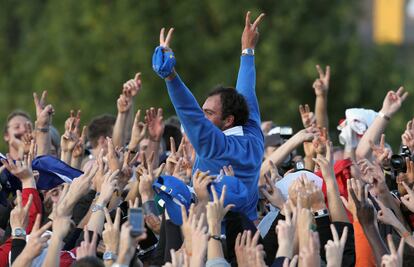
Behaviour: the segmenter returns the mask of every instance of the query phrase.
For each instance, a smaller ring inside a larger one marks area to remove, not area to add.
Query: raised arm
[[[166,81],[169,95],[177,114],[188,137],[195,150],[200,157],[209,158],[220,158],[224,153],[228,154],[233,153],[232,146],[228,144],[228,140],[221,130],[206,118],[203,112],[195,98],[191,92],[182,81],[174,69],[175,63],[174,55],[169,45],[173,30],[174,29],[170,29],[165,39],[164,34],[164,29],[162,29],[160,36],[160,46],[156,48],[153,57],[153,68],[156,73]]]
[[[316,79],[313,85],[316,97],[315,106],[315,111],[317,126],[326,128],[328,131],[329,124],[327,108],[327,99],[329,87],[330,75],[330,66],[327,65],[325,73],[319,65],[315,65],[319,74],[319,79]]]
[[[43,91],[42,95],[40,100],[36,93],[33,93],[34,101],[36,109],[35,135],[35,138],[37,146],[37,156],[46,155],[50,153],[51,141],[50,133],[49,128],[51,124],[52,115],[54,114],[54,110],[52,105],[47,105],[46,102],[47,91]]]
[[[246,13],[245,27],[242,36],[241,42],[242,52],[241,61],[237,81],[236,88],[238,92],[244,96],[248,104],[250,114],[249,115],[249,119],[260,125],[260,112],[255,90],[256,76],[254,61],[254,50],[256,46],[259,36],[258,27],[265,15],[262,13],[252,24],[250,20],[250,11]]]
[[[372,124],[368,129],[361,139],[356,150],[356,155],[357,159],[370,158],[372,152],[370,147],[370,143],[377,143],[393,115],[399,110],[403,102],[408,96],[408,92],[405,92],[404,88],[400,87],[396,92],[392,91],[389,91],[384,99],[382,108],[379,112],[379,116],[377,116]]]

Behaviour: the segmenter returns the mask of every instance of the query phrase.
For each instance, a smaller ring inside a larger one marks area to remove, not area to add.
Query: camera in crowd
[[[272,147],[275,149],[279,147],[289,139],[293,136],[293,128],[289,126],[275,126],[270,130],[268,134],[265,138],[265,147]],[[278,167],[280,175],[284,175],[284,173],[291,169],[298,170],[304,169],[304,164],[302,160],[297,160],[297,153],[295,149],[284,159],[282,163],[280,163]]]
[[[397,176],[398,173],[405,173],[407,170],[406,162],[406,158],[408,158],[412,161],[414,161],[413,155],[408,147],[409,146],[402,146],[401,151],[399,154],[396,154],[392,155],[390,160],[391,166]]]

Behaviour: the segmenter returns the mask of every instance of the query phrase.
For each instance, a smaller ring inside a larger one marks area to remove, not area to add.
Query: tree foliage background
[[[62,132],[65,119],[71,109],[81,109],[84,125],[94,116],[104,113],[116,113],[116,100],[125,81],[133,77],[135,72],[142,71],[143,89],[137,100],[138,107],[144,109],[152,106],[163,107],[166,113],[172,115],[173,111],[163,82],[151,70],[151,58],[153,50],[157,44],[160,28],[174,26],[175,30],[172,45],[177,57],[177,70],[201,103],[210,88],[217,84],[235,85],[239,61],[241,33],[244,25],[245,11],[251,10],[255,16],[264,11],[267,15],[260,28],[260,40],[256,51],[257,89],[263,120],[272,120],[281,125],[290,125],[297,129],[301,128],[298,105],[308,103],[314,107],[313,81],[317,76],[315,64],[330,64],[332,69],[331,88],[329,95],[329,110],[331,133],[337,135],[335,131],[338,120],[344,116],[344,109],[351,107],[380,108],[386,91],[402,84],[411,92],[414,83],[408,55],[411,50],[406,47],[363,45],[357,30],[357,21],[361,14],[360,0],[263,0],[259,1],[243,0],[182,0],[178,1],[158,0],[80,0],[40,0],[22,1],[0,0],[0,123],[4,124],[8,113],[17,108],[25,110],[34,115],[32,92],[47,89],[49,94],[48,99],[55,107],[54,125]],[[393,121],[388,130],[387,140],[397,146],[405,123],[413,115],[412,95]]]

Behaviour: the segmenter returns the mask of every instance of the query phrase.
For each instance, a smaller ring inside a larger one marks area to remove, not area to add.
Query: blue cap
[[[53,188],[63,183],[71,183],[74,178],[81,176],[83,172],[79,170],[74,168],[62,161],[55,157],[48,155],[44,155],[35,158],[32,162],[32,170],[39,171],[39,178],[37,182],[37,189],[42,190],[48,190]],[[13,175],[6,169],[3,173],[7,176],[8,181],[13,191],[20,190],[22,189],[21,180]],[[0,155],[0,158],[5,159],[4,157]],[[2,165],[0,161],[0,166]]]
[[[237,178],[233,176],[226,176],[220,175],[210,184],[213,185],[219,197],[222,194],[223,186],[226,185],[226,194],[224,202],[224,206],[232,204],[236,206],[231,210],[237,212],[242,212],[242,213],[246,212],[246,207],[248,204],[248,191],[245,185]],[[211,192],[211,188],[209,186],[210,198],[213,201],[213,196]]]
[[[79,170],[74,168],[62,161],[55,157],[47,155],[43,155],[45,156],[40,156],[34,159],[32,163],[32,169],[39,172],[39,178],[37,182],[37,188],[43,190],[48,190],[53,188],[63,183],[71,183],[74,178],[81,176],[83,172]]]
[[[161,46],[157,46],[155,50],[152,59],[152,65],[153,69],[160,77],[164,79],[170,75],[171,74],[176,63],[176,58],[175,60],[174,53],[170,50],[166,50],[166,48]]]
[[[177,178],[176,177],[164,175],[159,177],[153,184],[153,188],[158,195],[165,203],[165,207],[172,222],[177,225],[182,225],[182,221],[181,208],[180,204],[185,206],[187,212],[192,202],[192,195],[189,189],[185,183]]]

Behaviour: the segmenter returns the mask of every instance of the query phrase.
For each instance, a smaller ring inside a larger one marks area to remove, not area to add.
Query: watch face
[[[20,228],[16,228],[14,231],[14,234],[12,234],[16,237],[22,237],[26,235],[26,233],[24,229]]]
[[[109,251],[105,251],[107,252],[104,252],[103,257],[104,260],[114,260],[115,258],[113,253]]]

